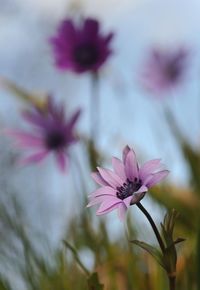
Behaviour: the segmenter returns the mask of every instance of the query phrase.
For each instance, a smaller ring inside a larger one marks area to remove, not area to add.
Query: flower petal
[[[124,220],[126,215],[127,209],[126,205],[123,203],[121,203],[118,207],[118,216],[121,221],[123,221]]]
[[[116,192],[112,187],[108,186],[104,186],[104,187],[99,188],[90,194],[89,197],[95,197],[103,195],[108,195],[116,197]]]
[[[113,156],[112,161],[113,168],[115,172],[121,179],[125,181],[126,179],[125,170],[124,165],[121,160],[115,157],[114,158]]]
[[[167,170],[162,170],[164,171],[160,171],[154,174],[153,175],[152,179],[146,184],[148,188],[152,187],[153,186],[159,182],[169,174],[169,171]]]
[[[123,200],[123,203],[126,205],[127,209],[130,205],[132,198],[132,196],[130,196],[126,198]]]
[[[126,145],[123,150],[122,156],[123,160],[124,165],[126,160],[127,155],[131,149],[130,148],[128,145]]]
[[[98,167],[97,168],[102,178],[107,182],[114,188],[116,188],[122,185],[123,184],[123,180],[117,175],[113,172],[111,170]]]
[[[109,185],[101,176],[99,172],[92,172],[91,175],[95,182],[99,184],[104,186]]]
[[[32,163],[36,163],[40,162],[48,155],[48,151],[42,151],[37,153],[36,153],[29,156],[23,159],[21,159],[19,163],[22,165],[24,165]]]
[[[153,159],[155,160],[151,160],[142,165],[139,171],[139,175],[142,180],[144,180],[148,175],[153,173],[155,170],[159,168],[161,159]]]
[[[119,201],[119,199],[112,197],[111,197],[109,201],[108,199],[101,204],[97,212],[97,215],[99,215],[107,213],[117,208],[122,201]]]
[[[67,166],[68,156],[65,156],[67,155],[63,152],[60,152],[56,153],[56,160],[59,167],[61,171],[61,172],[65,172]]]
[[[38,136],[35,136],[29,133],[24,132],[19,130],[5,129],[4,128],[3,133],[6,135],[15,138],[17,142],[16,145],[19,147],[44,147],[44,143],[42,137]]]
[[[126,157],[125,164],[125,172],[127,177],[130,181],[134,181],[135,178],[138,178],[138,166],[135,154],[133,150],[130,150],[127,155]]]

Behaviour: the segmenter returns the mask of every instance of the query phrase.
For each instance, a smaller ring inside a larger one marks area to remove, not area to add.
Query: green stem
[[[176,276],[175,275],[173,276],[168,276],[169,282],[169,284],[170,290],[175,290]]]
[[[88,277],[90,274],[90,272],[88,270],[83,264],[80,259],[76,250],[71,244],[66,241],[64,241],[65,246],[71,250],[72,254],[73,254],[75,259],[77,263],[80,267],[85,273]]]
[[[151,225],[152,228],[154,232],[158,242],[163,253],[165,252],[165,247],[163,241],[157,228],[152,218],[148,212],[139,201],[136,205],[137,205],[140,210],[141,210],[148,220]]]
[[[91,91],[90,110],[90,115],[91,121],[90,119],[91,125],[91,140],[92,140],[94,145],[96,145],[98,135],[99,121],[99,103],[98,84],[98,74],[99,73],[95,72],[91,74]]]

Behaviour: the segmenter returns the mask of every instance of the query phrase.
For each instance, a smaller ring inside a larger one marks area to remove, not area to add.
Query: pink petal
[[[147,183],[147,187],[149,188],[153,186],[159,182],[169,174],[169,171],[168,170],[164,170],[159,172],[158,172],[154,174],[153,175],[152,179]]]
[[[107,200],[101,204],[97,212],[97,215],[99,215],[107,213],[117,208],[121,202],[122,201],[118,201],[120,200],[116,198],[112,198],[109,200]]]
[[[95,182],[99,184],[104,186],[109,185],[101,176],[99,172],[95,172],[91,173],[92,178],[96,181]]]
[[[93,192],[91,193],[89,197],[97,197],[103,195],[108,195],[116,197],[116,189],[115,191],[112,187],[108,186],[104,186],[104,187],[99,188]]]
[[[3,133],[7,135],[15,138],[18,143],[17,145],[21,147],[37,147],[44,146],[44,143],[42,137],[38,136],[35,136],[31,134],[21,131],[9,129],[5,129],[4,131],[3,129]]]
[[[98,167],[97,168],[102,178],[114,188],[121,186],[122,186],[123,182],[123,180],[117,175],[113,172],[111,170]]]
[[[123,221],[125,219],[127,208],[124,203],[121,203],[118,207],[118,216],[121,221]]]
[[[153,159],[155,160],[151,160],[142,165],[139,171],[139,175],[142,180],[144,180],[148,175],[153,173],[153,172],[159,168],[161,159]]]
[[[123,203],[126,205],[127,209],[130,205],[132,198],[132,196],[130,196],[126,198],[123,200]]]
[[[114,158],[113,156],[112,161],[113,168],[115,172],[121,179],[125,181],[126,179],[124,164],[123,165],[122,161],[115,157]]]
[[[148,187],[144,185],[143,185],[133,194],[146,192],[148,191]]]
[[[20,159],[20,164],[22,165],[26,165],[32,163],[36,163],[40,162],[48,155],[48,151],[42,151],[37,153],[36,153],[29,156],[21,160]]]
[[[125,166],[125,170],[127,178],[131,181],[134,181],[135,178],[138,178],[138,166],[135,154],[133,150],[130,150],[127,155],[126,157]]]
[[[56,160],[61,171],[64,172],[65,172],[67,166],[68,156],[66,156],[66,154],[62,152],[58,152],[57,154],[56,152]]]
[[[126,160],[127,155],[131,149],[130,148],[127,144],[123,150],[123,155],[122,153],[123,160],[124,165]]]
[[[102,196],[98,196],[91,199],[89,203],[88,203],[86,207],[90,207],[99,203],[103,202],[105,198],[105,196],[101,195]]]

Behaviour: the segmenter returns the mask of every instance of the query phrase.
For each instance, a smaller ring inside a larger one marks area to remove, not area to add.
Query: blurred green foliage
[[[105,218],[97,218],[92,210],[85,209],[85,204],[82,204],[79,216],[71,220],[60,248],[53,252],[46,249],[46,256],[40,256],[32,244],[32,240],[20,216],[21,209],[17,205],[17,195],[14,201],[17,219],[12,216],[6,208],[0,206],[0,215],[1,223],[13,233],[13,243],[9,244],[5,237],[1,236],[0,247],[1,262],[5,265],[10,264],[24,283],[26,290],[139,290],[159,290],[168,289],[168,282],[164,271],[147,252],[129,242],[138,238],[137,220],[133,221],[129,215],[127,220],[128,238],[123,232],[119,233],[119,238],[115,240],[111,239]],[[187,238],[185,242],[178,246],[177,277],[177,290],[200,290],[200,171],[200,150],[195,150],[182,136],[170,116],[169,123],[187,163],[190,172],[191,186],[187,188],[178,188],[173,183],[151,189],[152,200],[166,212],[174,208],[180,213],[175,226],[175,236]],[[89,140],[86,144],[88,156],[88,171],[93,170],[100,161],[104,159],[94,146],[93,142]],[[80,257],[80,253],[90,251],[94,262],[92,269],[87,269]],[[0,290],[11,290],[9,284],[5,282],[5,276],[2,272],[0,284]],[[38,240],[43,243],[43,237],[39,235]],[[87,192],[85,188],[82,196],[86,197]],[[3,251],[2,245],[6,245],[7,251]],[[15,247],[17,241],[20,245],[20,249]],[[12,284],[12,290],[16,286]],[[143,244],[143,248],[148,247]]]

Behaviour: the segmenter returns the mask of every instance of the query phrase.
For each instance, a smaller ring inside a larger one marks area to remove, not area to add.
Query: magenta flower
[[[77,73],[81,73],[89,71],[96,72],[108,58],[112,52],[109,46],[114,33],[109,33],[108,35],[104,36],[100,34],[100,25],[98,21],[94,19],[86,18],[80,27],[75,27],[75,26],[72,20],[65,20],[61,23],[59,27],[56,35],[49,40],[52,45],[55,57],[56,65],[59,69],[64,70],[70,70]]]
[[[49,97],[48,100],[46,111],[41,111],[34,107],[32,111],[27,111],[23,112],[23,116],[26,121],[32,125],[32,129],[31,133],[26,132],[21,130],[13,130],[9,129],[5,130],[6,134],[13,137],[16,142],[16,146],[31,152],[32,153],[25,157],[21,161],[22,164],[37,163],[41,161],[48,155],[52,152],[55,156],[59,167],[63,172],[65,170],[68,164],[69,159],[69,155],[68,150],[70,145],[77,141],[77,138],[74,133],[74,127],[78,119],[80,114],[80,110],[76,111],[66,122],[64,109],[63,105],[58,105],[54,103],[53,98]]]
[[[123,220],[128,207],[139,202],[145,195],[149,188],[150,188],[159,182],[168,175],[169,171],[167,170],[161,170],[160,159],[151,160],[147,162],[139,168],[136,158],[135,152],[127,146],[123,149],[123,162],[117,158],[113,157],[112,162],[113,167],[114,171],[98,167],[98,172],[92,173],[92,177],[101,187],[96,190],[89,196],[90,200],[89,204],[86,206],[89,207],[97,204],[101,204],[97,211],[97,215],[102,215],[110,212],[115,209],[118,209],[118,214],[120,219]]]
[[[140,81],[145,89],[157,95],[162,95],[174,89],[179,87],[184,82],[187,72],[187,68],[189,57],[189,50],[183,48],[179,48],[179,49],[167,51],[164,51],[156,49],[152,50],[142,72]]]

